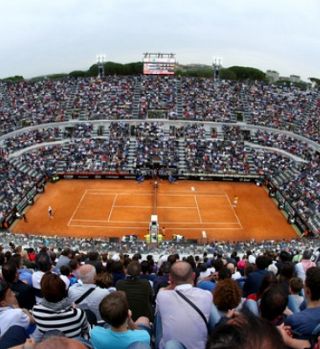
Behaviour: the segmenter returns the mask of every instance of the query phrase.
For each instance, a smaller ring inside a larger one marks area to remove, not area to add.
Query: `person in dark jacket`
[[[271,264],[271,261],[269,257],[262,255],[261,255],[256,258],[256,267],[257,269],[249,274],[245,282],[243,290],[243,295],[246,297],[251,294],[253,294],[257,293],[261,285],[262,281],[264,278],[269,272],[269,271],[265,269]]]
[[[8,284],[10,288],[16,296],[20,308],[24,308],[30,310],[35,304],[35,298],[34,289],[30,286],[19,280],[19,275],[18,270],[15,264],[10,262],[2,267],[2,273],[3,277]]]
[[[135,322],[139,317],[144,316],[148,318],[153,323],[154,314],[152,306],[153,293],[152,288],[148,280],[140,279],[141,269],[140,263],[137,261],[133,261],[128,264],[127,270],[127,275],[125,280],[119,280],[116,284],[117,290],[125,292],[127,296],[129,307],[132,312],[132,318]]]

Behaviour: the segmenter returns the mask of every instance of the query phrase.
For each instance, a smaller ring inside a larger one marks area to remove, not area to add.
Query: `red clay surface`
[[[263,188],[253,184],[243,183],[210,182],[192,181],[181,181],[171,184],[166,181],[160,181],[156,195],[157,211],[160,227],[165,229],[165,239],[171,239],[173,234],[181,234],[187,238],[200,239],[204,230],[209,240],[288,239],[296,237],[296,233]],[[155,196],[152,181],[146,181],[140,184],[131,180],[63,180],[54,184],[47,184],[45,192],[37,197],[34,205],[30,207],[26,213],[28,222],[21,220],[15,224],[11,230],[15,232],[81,237],[118,237],[128,234],[137,234],[141,239],[147,233]],[[49,204],[53,208],[54,216],[51,220],[48,216],[48,208]],[[232,204],[234,197],[238,197],[238,205],[234,208]]]

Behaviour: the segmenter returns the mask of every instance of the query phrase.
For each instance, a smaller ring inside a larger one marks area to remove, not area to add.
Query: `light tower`
[[[104,68],[104,64],[106,60],[106,55],[104,54],[100,54],[96,56],[97,63],[98,69],[98,75],[101,79],[102,78],[105,76]]]
[[[212,66],[213,68],[213,80],[216,81],[220,80],[220,72],[222,65],[222,58],[220,57],[214,57]]]

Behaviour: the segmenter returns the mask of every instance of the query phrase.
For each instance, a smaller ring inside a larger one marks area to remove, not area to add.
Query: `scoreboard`
[[[146,53],[144,54],[143,63],[144,63],[143,68],[143,73],[146,75],[173,75],[175,74],[175,70],[176,62],[175,54],[171,53]]]

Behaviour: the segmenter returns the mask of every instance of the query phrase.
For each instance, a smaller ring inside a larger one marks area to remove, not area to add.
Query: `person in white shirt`
[[[206,344],[208,332],[208,321],[212,307],[212,293],[199,288],[193,287],[195,275],[190,264],[183,261],[178,261],[172,265],[169,277],[170,284],[169,288],[158,292],[156,300],[156,316],[161,325],[158,325],[156,342],[157,341],[160,349],[163,349],[166,343],[171,340],[175,340],[179,342],[189,349],[204,349]],[[185,297],[195,305],[201,311],[201,315],[182,297]]]
[[[89,264],[84,264],[78,269],[77,274],[78,279],[79,277],[79,282],[73,285],[69,288],[68,295],[71,300],[80,308],[84,310],[88,309],[92,311],[95,315],[98,321],[102,320],[100,315],[99,306],[102,299],[110,293],[110,290],[101,288],[95,284],[96,274],[96,270],[94,266]],[[90,289],[92,292],[88,293]],[[84,295],[85,297],[81,299]],[[86,291],[87,295],[85,296]],[[80,302],[77,301],[80,300]]]
[[[232,279],[235,280],[240,279],[242,276],[240,272],[236,270],[236,268],[234,264],[232,263],[228,263],[226,267],[230,270],[232,275],[231,276]]]
[[[315,262],[312,261],[311,258],[313,254],[313,251],[311,250],[305,250],[303,253],[303,255],[301,261],[295,265],[295,269],[297,276],[298,277],[305,281],[306,277],[306,272],[309,268],[314,267],[316,266]]]
[[[33,319],[31,315],[27,310],[19,308],[19,306],[15,295],[13,291],[9,288],[9,284],[5,281],[1,281],[0,284],[0,336],[2,337],[7,331],[11,326],[19,326],[26,329],[33,323]]]

